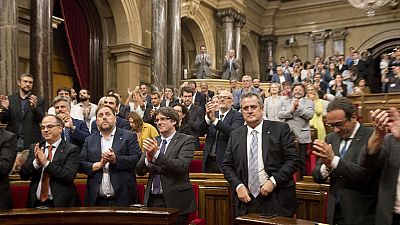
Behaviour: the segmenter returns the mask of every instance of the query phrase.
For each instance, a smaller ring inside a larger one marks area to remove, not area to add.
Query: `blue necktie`
[[[158,174],[156,174],[153,179],[153,192],[151,193],[156,194],[160,194],[161,192],[161,184],[160,175]],[[160,154],[165,154],[166,146],[166,140],[165,138],[162,142],[160,149]]]
[[[248,169],[248,178],[249,190],[250,192],[253,196],[255,199],[258,195],[260,190],[260,185],[258,177],[258,142],[257,131],[253,130],[251,133],[252,137],[252,140],[250,146],[250,153]]]
[[[347,145],[349,140],[351,139],[346,139],[343,141],[345,141],[344,145],[341,150],[339,154],[341,159],[344,158],[345,155],[347,151],[348,147]]]
[[[70,130],[69,128],[64,128],[64,137],[66,142],[71,143]]]

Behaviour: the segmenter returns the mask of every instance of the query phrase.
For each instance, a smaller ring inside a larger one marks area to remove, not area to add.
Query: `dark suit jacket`
[[[375,220],[375,224],[384,225],[391,225],[393,221],[393,210],[395,202],[395,198],[397,189],[397,181],[399,173],[400,165],[399,163],[400,159],[400,154],[398,151],[400,148],[400,141],[390,134],[385,137],[384,142],[380,151],[379,154],[367,155],[362,165],[364,167],[380,173],[379,185],[378,194],[378,200],[376,208]]]
[[[199,129],[202,136],[207,134],[205,143],[202,170],[205,171],[205,165],[207,158],[211,153],[215,139],[217,138],[216,146],[216,161],[219,168],[222,173],[222,164],[224,157],[226,148],[228,143],[229,137],[232,131],[242,126],[243,126],[244,122],[243,117],[241,113],[232,109],[226,114],[224,120],[219,120],[216,125],[208,125],[204,118],[202,122]],[[216,118],[219,118],[219,113],[216,113]],[[218,130],[218,138],[216,135]]]
[[[73,133],[70,129],[69,131],[70,133],[69,135],[71,139],[71,141],[70,143],[75,145],[82,149],[84,143],[86,138],[87,137],[91,134],[90,133],[85,121],[80,120],[72,118],[75,129]]]
[[[76,207],[81,205],[79,196],[74,183],[75,178],[79,168],[79,148],[62,140],[57,148],[52,160],[44,171],[50,174],[50,187],[55,207]],[[34,207],[35,200],[37,200],[36,193],[40,180],[43,168],[35,169],[32,162],[35,160],[34,151],[34,143],[30,147],[29,155],[26,162],[20,172],[21,178],[25,180],[31,179],[27,207]],[[40,143],[40,147],[45,147],[45,143],[44,141]]]
[[[199,138],[200,134],[199,129],[201,123],[204,118],[205,114],[204,110],[200,107],[192,104],[189,110],[188,109],[189,115],[189,119],[188,123],[191,127],[193,135],[195,139],[195,149],[196,151],[199,147]]]
[[[117,116],[116,127],[122,129],[126,130],[130,130],[131,128],[128,120],[121,118]],[[98,132],[96,133],[100,132],[99,131],[97,127],[96,121],[93,121],[91,127],[91,134]]]
[[[0,194],[0,209],[9,209],[13,207],[10,188],[9,178],[9,174],[13,166],[16,157],[17,151],[17,139],[16,135],[10,132],[0,128]]]
[[[330,173],[330,192],[328,198],[328,223],[333,224],[333,221],[335,213],[335,203],[340,204],[341,210],[346,224],[374,224],[374,215],[376,202],[377,186],[376,177],[368,170],[362,167],[359,162],[359,158],[362,151],[367,143],[369,138],[372,133],[372,129],[366,128],[365,126],[361,125],[350,145],[343,159],[340,160],[337,168]],[[340,136],[332,131],[326,138],[326,142],[332,145],[335,155],[339,157],[339,148],[341,140]],[[314,181],[318,183],[324,183],[327,178],[323,179],[320,172],[321,167],[323,163],[319,160],[313,172]]]
[[[300,161],[297,155],[294,143],[294,135],[287,124],[281,122],[264,120],[263,124],[262,143],[264,169],[269,177],[273,176],[277,185],[271,194],[266,197],[265,209],[260,213],[267,214],[279,214],[277,215],[292,217],[296,210],[297,206],[295,187],[295,183],[293,179],[293,175],[296,171]],[[231,132],[223,163],[223,172],[231,187],[234,192],[234,198],[237,215],[243,215],[247,213],[248,205],[239,200],[235,191],[238,185],[242,183],[248,188],[248,170],[247,147],[247,126],[243,126]]]
[[[179,103],[179,99],[175,97],[173,97],[173,100],[169,103],[169,107],[173,107],[176,103]],[[164,99],[160,102],[160,106],[162,107],[166,107],[166,99]]]
[[[195,96],[193,96],[195,100],[195,103],[198,103],[200,107],[203,107],[201,108],[205,109],[206,100],[206,96],[202,93],[198,91],[195,94]]]
[[[19,93],[8,96],[10,104],[7,112],[0,113],[0,120],[3,124],[8,122],[6,130],[18,135],[18,130],[21,123],[22,123],[22,134],[24,138],[24,149],[27,149],[29,145],[39,142],[41,139],[40,124],[45,114],[44,103],[44,99],[38,96],[36,108],[32,108],[28,102],[24,115],[22,115],[21,105],[20,100]]]
[[[278,74],[274,74],[272,77],[271,82],[274,83],[280,83],[279,75]],[[292,80],[289,74],[285,73],[284,72],[285,81],[288,82],[292,83]]]
[[[172,139],[167,148],[165,154],[159,154],[151,169],[146,166],[145,161],[146,154],[143,154],[136,168],[136,173],[140,176],[142,176],[149,172],[148,184],[145,191],[144,204],[148,206],[149,195],[151,192],[151,188],[153,180],[155,174],[160,174],[161,184],[166,205],[169,208],[177,208],[181,210],[179,214],[184,214],[192,212],[196,210],[196,203],[194,194],[189,177],[188,169],[194,154],[194,142],[193,137],[183,134],[177,132]],[[160,145],[161,140],[160,136],[156,138]]]
[[[154,121],[155,118],[150,114],[151,110],[155,110],[155,108],[153,107],[151,108],[146,108],[144,112],[143,119],[143,121],[150,124],[156,128],[157,128],[157,127]]]
[[[111,183],[116,195],[116,201],[118,206],[128,206],[133,203],[137,202],[137,194],[136,179],[134,169],[141,155],[141,150],[138,143],[136,134],[132,133],[132,132],[117,128],[114,137],[112,147],[116,155],[116,164],[110,164],[109,169]],[[103,175],[103,170],[92,172],[92,166],[95,162],[99,162],[101,158],[101,136],[98,131],[87,138],[83,147],[80,157],[80,171],[88,176],[85,197],[85,206],[94,206],[96,203]]]

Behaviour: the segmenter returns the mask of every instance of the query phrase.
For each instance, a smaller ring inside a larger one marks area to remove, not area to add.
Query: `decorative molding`
[[[235,15],[239,13],[238,11],[232,8],[226,8],[224,9],[218,10],[216,16],[220,19],[222,23],[233,22],[235,21]]]
[[[199,10],[200,6],[201,0],[192,0],[190,1],[186,0],[186,1],[181,3],[181,8],[187,8],[188,12],[188,17],[190,18],[194,18]]]
[[[246,22],[246,16],[244,16],[244,15],[240,13],[237,13],[233,15],[233,16],[235,20],[235,26],[238,27],[243,27]]]
[[[277,43],[277,37],[273,35],[265,35],[260,38],[261,43],[263,43],[265,45],[269,43],[272,43],[273,45]]]
[[[315,42],[324,42],[327,37],[329,36],[329,33],[326,31],[319,31],[315,32],[311,32],[309,35],[313,40]]]
[[[345,29],[342,29],[338,30],[334,30],[329,32],[329,37],[330,37],[334,40],[344,40],[348,34],[348,31]]]

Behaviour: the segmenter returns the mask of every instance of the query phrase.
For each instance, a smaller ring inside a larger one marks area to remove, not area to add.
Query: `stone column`
[[[239,63],[239,71],[237,76],[239,79],[241,78],[243,74],[242,61],[242,44],[241,33],[241,29],[244,25],[246,21],[246,20],[245,16],[239,13],[238,13],[234,15],[235,21],[235,40],[236,56],[237,60]]]
[[[345,39],[348,34],[347,30],[343,29],[339,29],[341,30],[334,30],[329,33],[329,35],[333,40],[334,54],[337,55],[344,55],[345,53],[345,48],[344,43]]]
[[[47,103],[51,102],[52,96],[52,46],[53,42],[52,23],[53,0],[43,0],[39,1],[35,0],[31,0],[30,3],[31,6],[30,15],[31,22],[30,27],[30,72],[34,79],[34,94],[43,96]]]
[[[237,13],[236,9],[231,8],[227,8],[229,9],[223,9],[217,12],[217,17],[220,18],[222,25],[221,38],[222,36],[222,52],[221,56],[224,57],[230,49],[234,49],[234,38],[234,33],[233,35],[234,27],[234,21],[235,21],[234,17]]]
[[[310,36],[313,40],[314,46],[314,57],[320,57],[322,54],[325,58],[325,40],[328,36],[328,32],[324,31],[320,31],[322,32],[312,32],[310,35]],[[323,59],[322,59],[320,60],[325,60]]]
[[[168,63],[168,72],[167,83],[176,87],[180,87],[180,81],[182,76],[181,59],[181,15],[180,0],[169,0],[168,3]]]
[[[260,62],[261,68],[261,73],[264,75],[260,77],[262,81],[270,81],[271,79],[270,75],[268,74],[267,73],[267,61],[270,56],[273,57],[275,56],[275,48],[277,41],[276,37],[273,35],[265,35],[261,37],[261,49],[262,47],[261,56],[261,64]]]
[[[18,61],[17,42],[17,34],[18,30],[17,25],[17,13],[16,0],[1,0],[0,3],[0,94],[11,94],[16,91],[17,65]]]
[[[161,90],[167,82],[167,0],[152,0],[152,44],[151,42],[152,56],[151,71],[153,84],[161,91]]]

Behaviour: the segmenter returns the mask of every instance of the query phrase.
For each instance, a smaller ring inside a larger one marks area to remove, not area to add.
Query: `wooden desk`
[[[146,224],[150,225],[161,224],[173,224],[176,222],[179,210],[178,209],[160,208],[141,208],[119,207],[82,207],[78,208],[54,208],[42,210],[40,209],[19,209],[0,211],[0,224],[5,225],[17,225],[33,224],[50,225],[59,224],[68,225],[77,224],[94,225],[111,224],[115,225],[122,224],[139,224],[143,225]]]
[[[248,215],[237,217],[236,220],[237,225],[255,225],[259,224],[268,225],[315,225],[315,223],[311,221],[290,218],[284,217],[275,217],[268,219],[264,218],[260,218],[260,214],[248,214]]]

